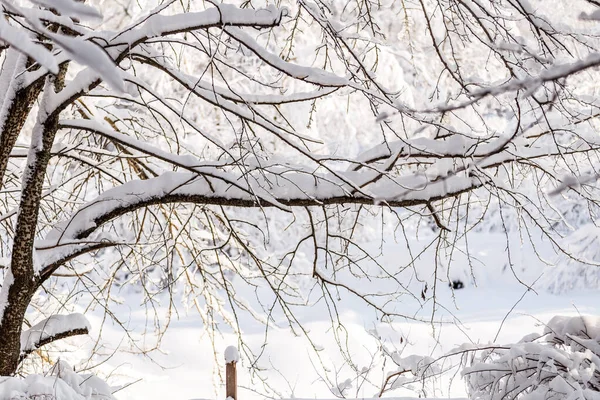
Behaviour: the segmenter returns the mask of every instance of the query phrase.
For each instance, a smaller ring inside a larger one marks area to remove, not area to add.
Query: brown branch
[[[78,335],[85,335],[89,333],[89,330],[86,328],[77,328],[70,330],[61,332],[54,335],[42,338],[40,341],[34,344],[34,348],[27,349],[21,352],[19,356],[19,364],[32,353],[36,351],[41,347],[51,343],[55,341]]]

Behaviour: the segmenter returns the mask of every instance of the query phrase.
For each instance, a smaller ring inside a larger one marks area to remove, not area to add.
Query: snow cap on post
[[[239,359],[239,355],[237,347],[233,346],[228,346],[225,351],[224,354],[225,358],[225,362],[228,364],[233,362],[237,362]]]

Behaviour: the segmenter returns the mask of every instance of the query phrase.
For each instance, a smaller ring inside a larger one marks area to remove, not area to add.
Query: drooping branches
[[[556,242],[562,228],[560,211],[551,194],[578,196],[595,213],[600,103],[595,99],[598,33],[553,22],[552,17],[517,0],[489,2],[462,0],[290,2],[278,8],[192,2],[189,11],[175,1],[139,11],[135,19],[105,21],[100,28],[87,20],[99,17],[90,6],[65,0],[55,9],[46,1],[32,1],[29,6],[1,0],[0,38],[8,47],[2,52],[0,126],[0,223],[7,239],[0,247],[10,260],[0,297],[3,312],[0,327],[0,374],[13,374],[20,356],[17,348],[27,307],[39,288],[71,276],[109,310],[112,285],[138,284],[148,308],[155,307],[155,299],[181,284],[209,327],[219,317],[240,333],[237,311],[247,312],[268,326],[275,309],[282,310],[290,327],[305,332],[292,309],[309,303],[302,288],[316,284],[327,304],[335,304],[333,292],[340,288],[360,297],[380,313],[390,315],[378,302],[392,304],[409,289],[403,278],[420,254],[405,266],[384,267],[357,240],[374,215],[381,216],[381,234],[390,222],[381,210],[408,236],[428,220],[437,237],[423,252],[457,244],[489,214],[497,212],[504,228],[506,208]],[[269,304],[258,300],[260,312],[235,294],[238,282],[269,291]],[[384,294],[363,292],[343,279],[384,280],[392,285]],[[439,279],[436,254],[433,301]],[[412,296],[428,301],[425,291]]]

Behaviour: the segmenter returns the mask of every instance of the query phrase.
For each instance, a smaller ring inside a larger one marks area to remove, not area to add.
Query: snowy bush
[[[469,365],[462,371],[469,391],[469,397],[473,399],[490,400],[504,400],[519,399],[523,400],[580,399],[593,400],[600,399],[600,374],[597,368],[600,363],[600,317],[570,317],[556,316],[547,324],[542,335],[536,334],[527,335],[517,343],[508,345],[492,345],[472,347],[460,350],[465,357],[470,356]]]
[[[58,361],[46,375],[32,374],[24,378],[18,377],[0,377],[0,399],[39,400],[106,400],[115,399],[112,395],[113,389],[103,380],[92,374],[79,374],[73,371],[73,368],[64,361]]]

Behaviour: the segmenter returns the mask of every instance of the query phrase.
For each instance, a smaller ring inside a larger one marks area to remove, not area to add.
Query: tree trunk
[[[41,106],[38,115],[38,120],[33,130],[31,146],[25,169],[14,239],[10,269],[5,280],[0,297],[7,299],[4,308],[0,325],[0,375],[4,376],[14,374],[18,366],[20,354],[20,339],[24,317],[29,303],[37,288],[36,273],[33,254],[34,250],[34,244],[43,185],[46,169],[51,156],[51,150],[58,127],[60,109],[47,110]],[[67,66],[63,65],[57,77],[47,77],[41,104],[49,104],[46,100],[51,97],[51,92],[61,90]]]
[[[44,84],[44,80],[40,79],[26,87],[18,88],[12,93],[8,90],[4,94],[4,102],[11,102],[6,112],[4,121],[0,121],[0,186],[4,181],[6,170],[8,163],[10,154],[15,144],[19,134],[28,116],[34,102],[39,96]],[[0,71],[0,78],[9,82],[13,85],[19,85],[18,78],[15,77],[20,75],[34,63],[29,59],[25,62],[21,62],[23,69],[7,70]],[[14,54],[11,56],[24,58],[26,56],[19,54]],[[7,107],[7,105],[0,104],[0,110],[2,106]]]

